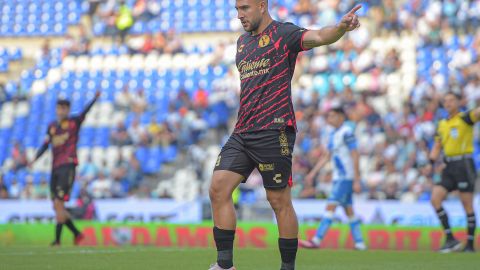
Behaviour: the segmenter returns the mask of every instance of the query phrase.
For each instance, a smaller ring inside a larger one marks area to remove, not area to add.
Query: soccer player
[[[39,159],[48,148],[51,143],[53,158],[50,186],[50,189],[57,222],[55,229],[55,239],[51,245],[59,247],[63,225],[66,225],[74,235],[74,244],[78,245],[83,238],[83,236],[74,224],[65,208],[64,202],[68,200],[75,176],[76,167],[78,164],[76,149],[80,127],[88,112],[101,94],[97,91],[94,98],[86,107],[80,115],[73,117],[69,117],[70,111],[70,101],[63,99],[58,99],[56,107],[56,112],[57,120],[49,124],[45,141],[38,151],[35,158],[30,164]]]
[[[431,203],[435,210],[446,234],[446,240],[444,245],[439,251],[443,253],[460,250],[463,246],[459,241],[455,239],[451,231],[446,211],[443,209],[442,204],[449,192],[459,190],[460,198],[467,215],[467,225],[468,239],[463,251],[468,252],[474,252],[474,235],[476,227],[476,220],[473,207],[473,201],[476,177],[475,165],[472,156],[474,148],[474,124],[480,120],[480,107],[467,112],[459,112],[461,97],[455,93],[449,92],[444,97],[443,104],[449,116],[438,123],[437,134],[434,145],[430,154],[430,160],[432,167],[439,157],[443,148],[444,158],[446,165],[442,173],[441,181],[434,186],[432,193]]]
[[[310,31],[290,23],[283,23],[273,20],[269,13],[267,0],[236,0],[236,8],[239,19],[246,33],[240,36],[237,42],[236,64],[240,74],[241,86],[240,105],[237,122],[232,135],[222,149],[216,163],[209,192],[212,208],[214,224],[213,234],[217,250],[217,262],[211,266],[210,270],[227,269],[235,269],[233,265],[233,245],[236,226],[236,215],[232,199],[232,193],[241,182],[246,180],[255,167],[261,173],[268,200],[276,216],[279,232],[278,246],[280,250],[282,270],[290,270],[295,268],[295,261],[298,245],[298,223],[291,199],[291,191],[292,179],[291,175],[292,155],[296,133],[296,125],[291,96],[291,82],[298,53],[312,48],[333,43],[342,37],[346,32],[354,30],[360,25],[356,12],[361,6],[357,6],[344,16],[337,25]]]
[[[329,134],[327,152],[322,158],[321,157],[307,177],[312,183],[314,177],[330,159],[333,167],[333,187],[326,209],[326,213],[320,224],[314,237],[308,241],[300,240],[300,246],[307,248],[319,248],[323,239],[332,223],[333,218],[337,205],[342,205],[350,221],[351,233],[355,243],[355,249],[362,250],[366,249],[360,229],[360,221],[355,217],[352,205],[352,197],[353,191],[361,191],[359,163],[359,154],[357,149],[357,145],[353,130],[345,123],[346,115],[343,109],[339,107],[331,109],[327,115],[327,122],[335,129]]]

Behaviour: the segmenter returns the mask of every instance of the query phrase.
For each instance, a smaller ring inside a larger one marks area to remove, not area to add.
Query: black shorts
[[[52,170],[50,185],[50,188],[52,199],[58,199],[64,201],[68,201],[70,198],[70,194],[74,179],[75,179],[76,167],[74,164],[69,164],[67,165],[63,165],[59,167]]]
[[[280,189],[292,184],[292,154],[296,137],[296,132],[290,128],[285,131],[275,130],[269,130],[237,134],[233,133],[219,154],[214,170],[228,170],[240,174],[245,178],[243,182],[245,181],[256,167],[262,176],[264,187],[270,189]]]
[[[437,184],[443,187],[450,192],[455,190],[459,190],[461,192],[474,192],[475,187],[476,175],[476,171],[473,159],[471,158],[466,158],[461,160],[448,162],[445,168],[442,173],[441,182]]]

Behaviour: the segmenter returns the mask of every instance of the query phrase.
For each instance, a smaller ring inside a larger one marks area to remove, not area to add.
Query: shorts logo
[[[274,170],[274,166],[273,162],[272,164],[264,164],[260,163],[259,166],[259,170],[262,172],[268,171],[272,171]]]
[[[466,182],[460,182],[458,185],[459,188],[463,189],[468,187],[468,183]]]
[[[274,118],[274,123],[278,124],[282,124],[285,123],[285,119],[283,118]]]
[[[272,179],[278,184],[280,184],[282,181],[282,175],[280,174],[276,174],[274,178]]]
[[[281,133],[279,137],[279,139],[281,150],[281,154],[285,156],[287,156],[291,153],[290,152],[288,145],[288,141],[287,137],[285,133],[285,131],[281,131]]]
[[[243,43],[238,49],[238,51],[240,54],[243,50],[245,46]]]
[[[220,165],[221,159],[221,155],[219,155],[217,159],[215,167],[218,167]]]
[[[264,35],[260,38],[259,43],[259,47],[262,48],[268,46],[270,43],[270,37],[268,35]]]

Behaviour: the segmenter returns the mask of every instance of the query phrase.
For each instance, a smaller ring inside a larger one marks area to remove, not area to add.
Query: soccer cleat
[[[60,247],[60,242],[54,241],[49,245],[52,247]]]
[[[209,269],[210,270],[236,270],[236,268],[234,266],[230,268],[226,269],[222,268],[217,264],[219,263],[214,263],[216,264],[212,264]]]
[[[303,248],[312,249],[318,249],[320,246],[314,243],[313,241],[309,240],[303,240],[299,239],[298,244],[299,242],[299,247]]]
[[[475,251],[474,247],[469,245],[465,246],[463,250],[462,251],[462,252],[467,253],[474,253]]]
[[[439,252],[442,253],[448,253],[460,250],[462,246],[461,242],[455,239],[451,239],[446,241],[442,248],[439,249]]]
[[[84,234],[80,234],[74,237],[74,245],[76,246],[80,244],[85,237]]]
[[[355,243],[354,248],[356,250],[363,251],[367,250],[367,249],[366,245],[362,242],[358,242],[360,243]]]

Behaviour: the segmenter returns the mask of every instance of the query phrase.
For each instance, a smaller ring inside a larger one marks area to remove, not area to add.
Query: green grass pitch
[[[187,270],[204,270],[208,269],[209,264],[215,261],[215,251],[210,249],[175,249],[148,247],[126,247],[106,248],[64,247],[58,248],[36,247],[17,247],[0,247],[0,270],[41,270],[45,269],[92,270],[98,269],[133,270],[160,270],[164,269]],[[302,250],[298,253],[296,270],[319,270],[323,269],[334,270],[431,270],[456,269],[460,270],[475,269],[480,269],[480,255],[459,253],[447,254],[439,254],[431,252],[369,251],[364,252],[340,250]],[[235,251],[235,264],[238,270],[279,270],[279,252],[274,249],[240,249]]]

